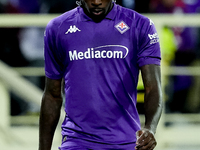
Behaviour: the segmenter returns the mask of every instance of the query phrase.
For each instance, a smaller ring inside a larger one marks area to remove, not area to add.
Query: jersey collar
[[[114,20],[115,17],[117,12],[117,6],[114,2],[114,5],[112,9],[107,15],[105,18],[106,19]],[[92,19],[85,14],[82,7],[79,6],[78,9],[78,13],[79,11],[81,21],[84,21],[82,22],[87,21],[92,21]]]

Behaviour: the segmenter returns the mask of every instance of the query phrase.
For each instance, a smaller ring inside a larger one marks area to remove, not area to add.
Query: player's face
[[[112,0],[82,0],[83,6],[85,13],[95,21],[98,22],[102,20],[109,12],[112,9],[113,5]]]

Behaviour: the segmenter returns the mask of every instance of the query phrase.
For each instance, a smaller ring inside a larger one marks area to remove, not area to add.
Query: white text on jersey
[[[128,54],[129,51],[127,47],[119,45],[105,45],[107,46],[102,46],[94,48],[88,48],[87,51],[83,52],[77,52],[77,50],[71,51],[69,51],[69,55],[70,61],[76,60],[89,59],[107,58],[112,58],[121,59],[125,58]],[[124,51],[125,52],[118,50],[106,50],[101,48],[103,48],[107,47],[105,48],[112,47],[118,47],[123,49]]]
[[[159,37],[157,33],[153,33],[155,34],[148,34],[148,38],[149,37],[151,41],[150,40],[150,44],[154,44],[159,42]]]

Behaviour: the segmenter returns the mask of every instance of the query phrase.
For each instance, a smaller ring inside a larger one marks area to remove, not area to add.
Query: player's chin
[[[92,19],[96,22],[100,22],[106,17],[103,15],[92,15]]]

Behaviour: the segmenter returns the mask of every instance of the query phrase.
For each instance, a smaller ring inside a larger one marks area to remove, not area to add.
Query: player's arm
[[[136,144],[138,145],[136,146],[138,150],[153,150],[157,143],[156,142],[154,135],[156,132],[157,125],[159,121],[161,115],[162,109],[162,100],[161,79],[160,66],[151,64],[153,65],[146,65],[141,67],[142,78],[143,80],[145,92],[144,101],[145,121],[145,125],[143,129],[137,132],[138,137],[139,137]]]
[[[46,78],[46,83],[41,106],[40,114],[39,131],[39,150],[50,150],[51,148],[52,143],[55,130],[59,120],[60,116],[60,112],[62,104],[62,98],[61,87],[62,79],[57,80],[53,80],[48,78]]]

